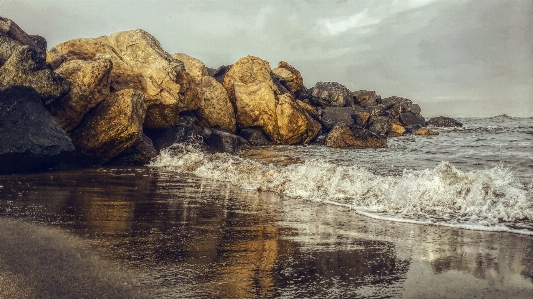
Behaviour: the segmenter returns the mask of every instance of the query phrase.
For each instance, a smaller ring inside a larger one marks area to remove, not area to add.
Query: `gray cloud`
[[[123,30],[142,28],[153,34],[168,52],[184,52],[202,60],[210,67],[233,63],[244,55],[255,55],[270,61],[274,67],[280,60],[288,61],[302,72],[307,86],[312,86],[317,81],[338,81],[353,90],[372,89],[384,96],[396,95],[405,96],[421,104],[425,115],[447,114],[453,116],[491,115],[504,113],[533,117],[533,2],[525,0],[496,1],[368,0],[320,1],[302,0],[280,1],[230,0],[222,1],[175,1],[153,0],[136,1],[0,0],[0,15],[12,19],[28,32],[45,36],[51,46],[72,38],[100,36]]]

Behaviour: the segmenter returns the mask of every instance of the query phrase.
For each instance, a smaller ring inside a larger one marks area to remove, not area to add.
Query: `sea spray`
[[[288,165],[262,163],[258,161],[224,153],[213,154],[205,153],[191,146],[176,145],[165,150],[152,162],[151,166],[177,173],[186,173],[210,179],[227,181],[243,188],[274,192],[284,196],[339,204],[353,208],[366,215],[389,219],[427,223],[490,228],[494,228],[520,220],[533,221],[533,207],[531,190],[516,179],[510,169],[500,166],[489,169],[466,172],[458,169],[447,162],[441,162],[434,168],[420,171],[404,170],[401,175],[393,176],[375,174],[366,168],[356,164],[344,166],[319,159],[312,159]]]

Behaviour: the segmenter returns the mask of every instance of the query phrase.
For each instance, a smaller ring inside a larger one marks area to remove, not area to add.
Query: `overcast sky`
[[[267,59],[274,68],[281,59],[288,62],[301,71],[306,87],[312,87],[318,81],[337,81],[352,90],[375,90],[383,97],[395,95],[407,97],[420,104],[423,116],[491,116],[505,113],[515,116],[533,116],[533,0],[469,0],[465,1],[401,0],[290,0],[276,1],[230,0],[207,1],[199,0],[176,1],[166,0],[123,1],[113,0],[98,1],[64,0],[0,0],[0,16],[10,18],[30,34],[42,35],[47,39],[49,48],[66,40],[81,37],[95,37],[119,31],[141,28],[155,36],[169,53],[183,52],[200,59],[209,67],[231,64],[247,54]]]

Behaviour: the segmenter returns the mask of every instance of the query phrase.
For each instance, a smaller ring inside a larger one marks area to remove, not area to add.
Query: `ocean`
[[[118,266],[122,275],[110,287],[125,288],[123,298],[472,298],[532,298],[533,291],[533,118],[518,118],[502,115],[489,118],[463,118],[463,128],[435,128],[440,134],[436,136],[403,136],[388,139],[388,149],[338,149],[315,145],[301,146],[269,146],[243,149],[234,155],[205,153],[191,145],[179,144],[166,149],[146,167],[106,167],[5,176],[0,176],[0,240],[32,247],[44,229],[55,232],[46,234],[59,252],[88,247],[99,263],[86,266],[83,270],[96,278],[71,282],[91,297],[101,297],[98,278],[104,273],[111,277]],[[59,266],[43,280],[39,273],[50,273],[47,263],[28,263],[28,257],[3,248],[0,241],[0,294],[12,298],[59,298],[57,289],[50,286],[68,282]],[[5,282],[14,277],[14,286],[7,288]],[[9,233],[16,228],[32,233]],[[73,287],[60,292],[72,295]]]

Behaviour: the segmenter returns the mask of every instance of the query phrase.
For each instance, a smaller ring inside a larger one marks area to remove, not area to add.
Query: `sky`
[[[395,95],[405,97],[422,106],[422,115],[429,117],[441,115],[453,117],[488,116],[507,114],[512,116],[533,117],[533,0],[273,0],[269,1],[239,0],[206,1],[202,0],[145,0],[141,1],[115,0],[0,0],[0,16],[11,19],[30,34],[42,35],[47,39],[49,48],[67,40],[84,37],[96,37],[126,30],[144,29],[158,39],[168,53],[186,53],[201,60],[209,67],[215,68],[236,62],[242,56],[253,55],[268,60],[273,68],[283,59],[300,71],[308,88],[320,81],[333,81],[341,83],[351,90],[374,90],[384,98]]]

